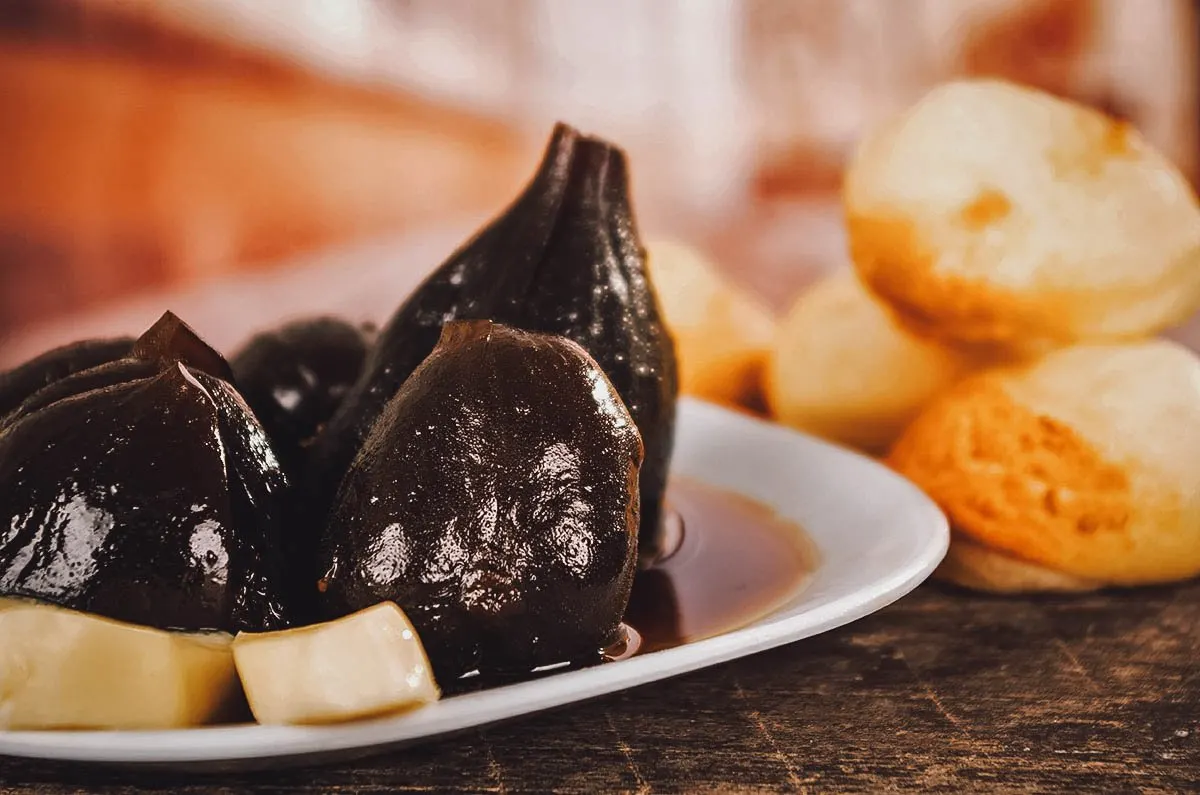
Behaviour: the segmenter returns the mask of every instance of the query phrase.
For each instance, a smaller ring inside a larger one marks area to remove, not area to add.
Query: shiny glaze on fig
[[[55,348],[9,371],[0,373],[0,419],[14,410],[26,399],[40,389],[77,372],[122,358],[129,354],[135,341],[131,336],[119,338],[87,340]]]
[[[298,476],[303,470],[308,449],[320,429],[330,418],[361,373],[368,349],[369,335],[364,329],[333,317],[324,316],[293,321],[278,328],[257,334],[233,357],[231,364],[238,389],[266,430],[289,475]]]
[[[68,376],[28,397],[0,430],[0,595],[32,598],[133,623],[180,630],[262,631],[286,625],[288,606],[280,537],[288,485],[263,431],[228,381],[229,371],[223,359],[169,312],[137,341],[128,357]]]
[[[389,402],[352,465],[336,499],[320,552],[322,612],[334,618],[388,599],[400,605],[415,625],[443,688],[467,672],[524,671],[566,661],[600,661],[600,650],[616,640],[635,572],[639,510],[637,481],[643,450],[633,420],[599,366],[577,345],[561,337],[523,332],[484,321],[448,323],[435,350]]]
[[[368,359],[362,376],[314,446],[312,492],[331,494],[388,400],[434,347],[444,322],[455,319],[489,319],[519,328],[564,336],[580,344],[602,367],[634,417],[646,446],[641,478],[642,525],[639,544],[644,561],[658,554],[662,500],[673,442],[677,380],[674,345],[662,322],[630,206],[626,157],[620,149],[561,124],[556,127],[541,164],[531,183],[509,208],[442,264],[389,320]]]

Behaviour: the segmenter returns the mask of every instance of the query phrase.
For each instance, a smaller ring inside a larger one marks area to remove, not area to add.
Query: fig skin
[[[485,321],[448,323],[436,348],[387,405],[343,482],[319,553],[321,605],[325,617],[338,617],[386,600],[395,601],[414,622],[442,686],[473,670],[485,674],[523,673],[558,662],[598,662],[601,649],[618,639],[636,568],[639,512],[638,476],[643,454],[640,437],[629,413],[598,365],[578,345],[563,338],[520,331]]]
[[[285,583],[282,540],[288,483],[261,427],[228,381],[225,361],[169,312],[132,346],[131,356],[62,378],[26,399],[0,430],[0,595],[30,598],[119,620],[171,630],[263,631],[285,627],[289,617],[289,596],[301,586],[297,578],[290,587]]]
[[[327,505],[341,479],[386,404],[437,343],[444,322],[457,319],[485,319],[526,330],[565,336],[582,346],[601,366],[634,418],[646,447],[641,479],[642,524],[639,542],[643,562],[653,560],[660,552],[662,503],[673,442],[678,381],[674,343],[663,323],[630,204],[626,157],[619,148],[560,123],[553,133],[536,175],[512,205],[443,263],[391,317],[370,354],[362,375],[314,445],[309,490]]]
[[[75,373],[123,358],[129,354],[135,341],[131,336],[118,338],[86,340],[52,349],[9,371],[0,373],[0,419],[18,408],[23,401],[37,391]]]
[[[365,329],[334,317],[320,316],[296,320],[255,335],[234,355],[231,364],[238,389],[266,430],[285,468],[294,480],[301,476],[306,464],[308,450],[320,430],[333,414],[362,372],[371,339]]]

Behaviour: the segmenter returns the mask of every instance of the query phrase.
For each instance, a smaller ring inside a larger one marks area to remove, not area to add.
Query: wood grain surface
[[[209,776],[83,768],[0,758],[0,793],[137,792],[760,792],[1102,792],[1183,793],[1200,791],[1200,583],[1071,598],[987,598],[931,583],[876,615],[831,633],[711,669],[437,743],[347,764],[297,770]]]

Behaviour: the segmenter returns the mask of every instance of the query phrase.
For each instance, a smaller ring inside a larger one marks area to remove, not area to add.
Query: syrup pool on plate
[[[649,569],[638,574],[624,621],[633,630],[630,647],[618,658],[660,650],[718,635],[748,625],[777,609],[795,597],[807,583],[816,563],[816,551],[801,527],[748,497],[687,479],[675,479],[668,489],[671,529],[680,536],[672,551]]]

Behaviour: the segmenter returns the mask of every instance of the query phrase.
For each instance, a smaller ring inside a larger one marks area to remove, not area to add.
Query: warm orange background
[[[413,95],[330,80],[270,57],[132,12],[150,7],[140,3],[10,0],[0,6],[0,343],[18,328],[161,286],[194,283],[234,271],[272,267],[293,255],[382,235],[415,230],[444,217],[478,216],[500,208],[530,171],[541,143],[517,132],[510,120],[487,118]],[[698,241],[741,281],[780,307],[817,271],[845,260],[835,197],[847,141],[815,138],[803,115],[808,103],[781,68],[801,48],[842,37],[826,56],[833,71],[857,57],[845,30],[813,29],[829,23],[816,4],[746,0],[747,80],[769,123],[760,130],[750,190],[736,211],[692,225]],[[1135,117],[1147,103],[1128,83],[1133,72],[1101,47],[1106,0],[988,0],[958,31],[945,61],[911,79],[926,82],[952,73],[1004,75]],[[1175,158],[1190,169],[1197,159],[1194,80],[1185,80],[1175,96],[1154,97],[1160,127],[1164,100],[1183,109],[1165,122]],[[1189,25],[1164,28],[1195,56],[1193,4],[1163,0]],[[1149,71],[1143,81],[1148,93],[1169,84]],[[1149,52],[1170,49],[1150,39],[1142,44]],[[1176,58],[1161,67],[1176,76],[1181,68]]]

